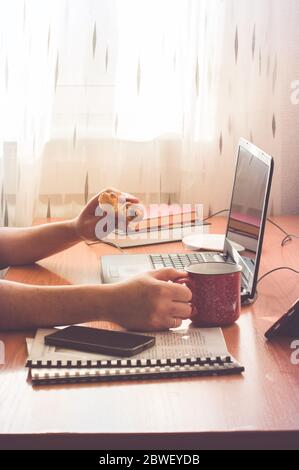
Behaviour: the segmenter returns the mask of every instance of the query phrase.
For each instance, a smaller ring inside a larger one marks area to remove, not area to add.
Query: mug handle
[[[192,292],[190,280],[189,278],[179,278],[174,281],[174,282],[182,285],[185,284],[191,291]],[[193,302],[193,296],[191,299],[192,308],[191,317],[196,316],[198,313],[196,307]]]

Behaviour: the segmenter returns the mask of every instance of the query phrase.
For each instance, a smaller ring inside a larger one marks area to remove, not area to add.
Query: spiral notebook
[[[56,329],[39,329],[34,339],[28,342],[29,355],[26,364],[30,369],[31,382],[35,385],[40,384],[86,382],[137,379],[152,379],[193,376],[234,374],[243,372],[244,368],[228,353],[222,331],[218,328],[202,329],[193,327],[185,323],[179,328],[166,332],[150,333],[157,338],[155,346],[142,352],[133,358],[117,358],[109,356],[83,352],[51,346],[44,344],[44,337]]]

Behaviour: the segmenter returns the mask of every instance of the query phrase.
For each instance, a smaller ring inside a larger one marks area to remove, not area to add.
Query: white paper
[[[29,355],[34,341],[34,338],[26,338],[27,351]]]
[[[130,358],[134,359],[172,359],[194,357],[207,357],[224,356],[228,354],[221,328],[195,328],[186,322],[180,328],[166,332],[148,333],[149,336],[155,336],[156,340],[156,345]],[[65,361],[70,360],[74,363],[78,361],[90,360],[94,361],[101,360],[107,360],[124,359],[123,357],[119,357],[96,354],[61,348],[44,344],[44,337],[49,334],[55,331],[55,329],[39,329],[34,339],[29,355],[28,360],[35,361],[41,360],[43,362],[50,360],[55,364],[58,360]]]

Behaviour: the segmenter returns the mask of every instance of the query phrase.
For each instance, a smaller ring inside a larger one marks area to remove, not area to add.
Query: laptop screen
[[[252,145],[244,146],[240,143],[236,169],[234,186],[232,196],[230,212],[227,229],[227,239],[240,245],[245,248],[240,253],[242,257],[246,257],[248,263],[252,265],[251,270],[252,274],[251,278],[253,283],[254,271],[256,267],[256,258],[260,256],[262,238],[267,208],[267,200],[270,188],[271,166],[271,158]]]

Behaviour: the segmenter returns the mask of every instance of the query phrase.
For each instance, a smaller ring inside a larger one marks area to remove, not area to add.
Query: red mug
[[[241,273],[242,269],[239,265],[230,263],[214,263],[201,263],[188,266],[185,269],[188,274],[188,278],[180,278],[174,282],[182,284],[186,284],[192,292],[192,305],[193,309],[192,316],[192,320],[195,326],[213,327],[218,326],[225,326],[233,323],[240,317],[241,301]]]

